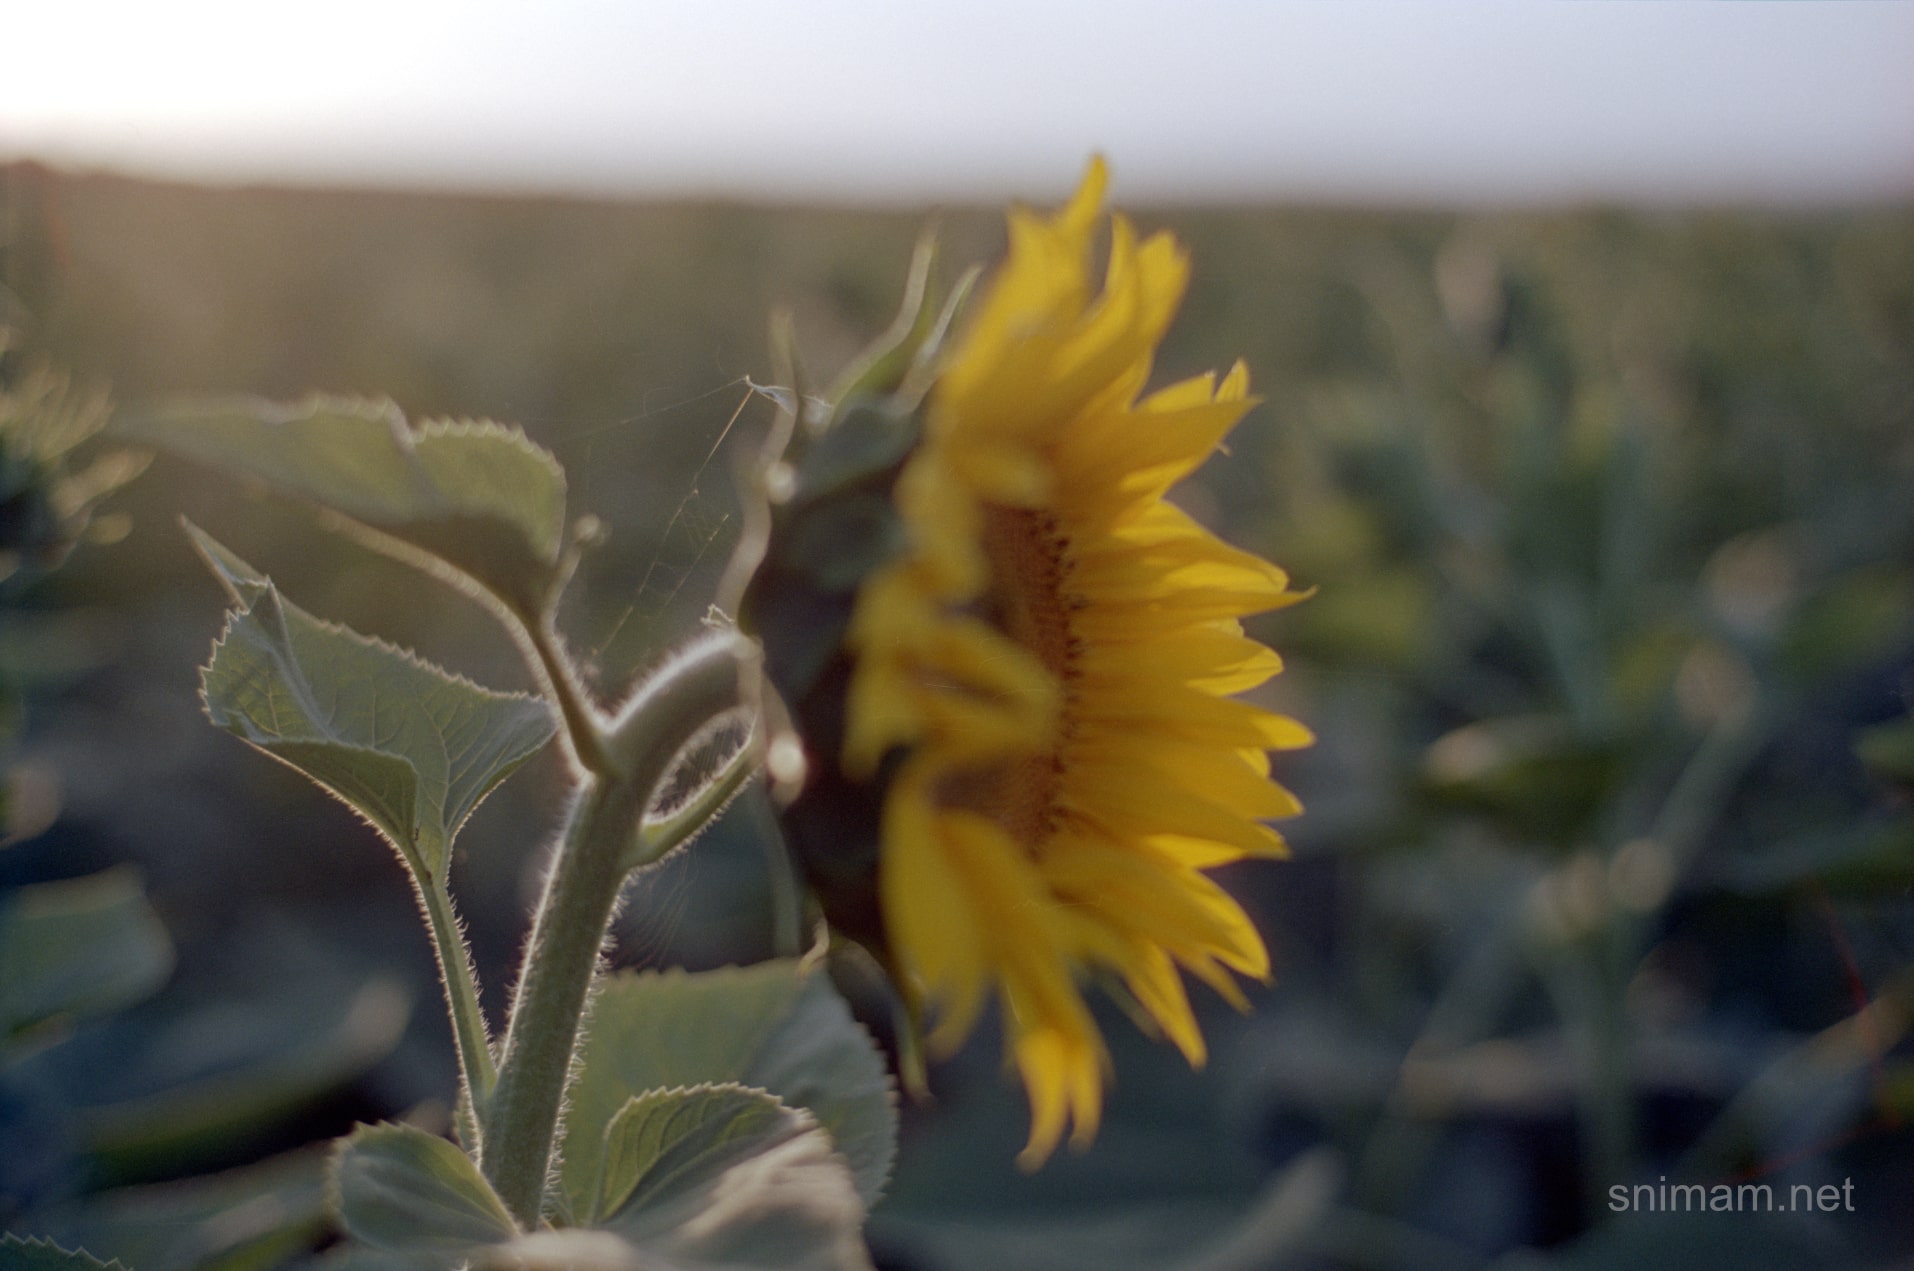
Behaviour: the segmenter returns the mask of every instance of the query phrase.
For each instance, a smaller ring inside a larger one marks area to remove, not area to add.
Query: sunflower
[[[1112,971],[1147,1016],[1196,1065],[1205,1059],[1182,970],[1243,1005],[1232,973],[1267,979],[1270,958],[1248,916],[1203,871],[1235,859],[1283,854],[1282,838],[1261,822],[1303,810],[1269,775],[1268,750],[1308,745],[1303,725],[1231,697],[1274,676],[1280,658],[1244,635],[1238,619],[1300,599],[1281,569],[1221,542],[1163,496],[1211,454],[1251,403],[1243,364],[1138,397],[1190,273],[1182,250],[1166,233],[1140,240],[1122,215],[1111,219],[1107,276],[1096,294],[1090,264],[1107,174],[1099,160],[1059,214],[1011,213],[1011,251],[930,391],[922,437],[893,490],[908,547],[864,580],[852,609],[842,767],[850,779],[881,784],[878,899],[892,970],[934,1022],[927,1044],[937,1054],[959,1045],[994,992],[1033,1111],[1025,1164],[1042,1162],[1069,1126],[1079,1146],[1095,1136],[1108,1058],[1078,986],[1078,970]]]
[[[1266,980],[1270,960],[1253,923],[1204,870],[1246,857],[1284,855],[1284,841],[1262,821],[1300,812],[1298,800],[1271,779],[1267,751],[1309,744],[1301,724],[1233,698],[1279,671],[1279,657],[1243,633],[1239,618],[1299,600],[1281,569],[1222,542],[1164,496],[1207,457],[1251,404],[1243,365],[1140,395],[1188,278],[1185,254],[1166,233],[1141,240],[1122,216],[1111,218],[1106,276],[1098,293],[1091,271],[1107,171],[1097,160],[1072,200],[1052,218],[1013,210],[1008,257],[945,357],[921,413],[922,434],[886,480],[901,547],[862,577],[848,605],[837,674],[823,679],[836,698],[810,741],[838,751],[824,786],[865,795],[872,852],[846,854],[843,816],[829,845],[798,849],[834,923],[878,947],[909,1001],[931,1021],[928,1049],[946,1054],[963,1041],[994,994],[1033,1110],[1025,1166],[1041,1163],[1069,1129],[1078,1146],[1095,1136],[1108,1057],[1078,984],[1080,972],[1113,973],[1142,1019],[1200,1065],[1206,1050],[1183,985],[1186,971],[1243,1007],[1235,974]],[[863,869],[876,876],[861,903],[847,903],[830,879]]]

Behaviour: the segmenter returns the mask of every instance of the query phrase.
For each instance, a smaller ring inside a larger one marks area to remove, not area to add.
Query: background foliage
[[[1322,735],[1286,772],[1311,811],[1290,829],[1298,859],[1228,874],[1272,942],[1280,972],[1247,1019],[1209,1002],[1214,1057],[1202,1076],[1111,1020],[1118,1086],[1098,1147],[1025,1179],[1011,1165],[1026,1114],[987,1037],[934,1075],[935,1103],[905,1107],[904,1145],[869,1234],[882,1267],[1570,1267],[1882,1264],[1908,1257],[1914,936],[1914,213],[1396,214],[1249,209],[1141,212],[1189,241],[1197,276],[1160,368],[1166,379],[1245,356],[1265,402],[1182,496],[1189,507],[1323,590],[1257,630],[1291,658],[1271,695]],[[180,390],[389,392],[410,417],[488,416],[523,424],[572,474],[572,507],[607,523],[568,628],[614,684],[692,628],[730,546],[735,458],[763,421],[740,377],[766,375],[765,315],[788,302],[812,365],[826,376],[890,318],[920,217],[845,211],[186,189],[10,168],[0,178],[1,305],[28,345],[135,403]],[[137,865],[178,960],[166,987],[5,1078],[0,1135],[55,1144],[34,1203],[139,1270],[204,1263],[183,1214],[318,1214],[317,1173],[298,1146],[384,1116],[443,1126],[454,1063],[412,903],[388,850],[296,777],[255,762],[199,716],[192,676],[220,622],[220,596],[170,521],[179,511],[260,562],[303,604],[500,687],[525,687],[512,652],[475,610],[413,603],[410,575],[190,466],[166,460],[113,500],[138,530],[8,599],[72,635],[35,641],[70,654],[36,697],[12,759],[59,777],[64,813],[46,832],[0,851],[0,888]],[[637,884],[619,963],[708,967],[769,956],[775,903],[763,864],[764,811],[747,799],[708,840]],[[498,1014],[559,784],[544,755],[478,813],[454,868],[490,1009]],[[1671,1181],[1853,1184],[1853,1214],[1611,1214],[1610,1186]],[[988,260],[1001,246],[995,211],[945,216],[946,260]]]

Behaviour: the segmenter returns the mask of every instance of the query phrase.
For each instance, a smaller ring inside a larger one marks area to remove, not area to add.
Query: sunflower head
[[[1183,986],[1186,972],[1242,1006],[1236,975],[1267,978],[1269,959],[1254,925],[1204,871],[1230,861],[1285,852],[1266,820],[1300,812],[1296,799],[1271,779],[1267,754],[1311,740],[1297,722],[1236,698],[1279,670],[1277,655],[1244,635],[1239,619],[1301,598],[1277,567],[1223,543],[1164,497],[1214,450],[1251,403],[1243,366],[1145,393],[1153,357],[1187,283],[1186,256],[1167,234],[1140,239],[1123,217],[1112,218],[1101,285],[1092,273],[1106,174],[1097,161],[1072,200],[1055,215],[1011,212],[1009,254],[945,348],[939,322],[900,321],[903,343],[872,359],[781,480],[764,559],[747,590],[742,617],[762,638],[768,676],[790,708],[806,755],[807,781],[784,815],[793,848],[830,923],[875,951],[928,1029],[933,1053],[957,1047],[993,998],[1033,1107],[1026,1165],[1043,1161],[1068,1129],[1079,1145],[1095,1135],[1108,1059],[1079,985],[1085,973],[1103,972],[1151,1027],[1200,1064],[1205,1046]]]

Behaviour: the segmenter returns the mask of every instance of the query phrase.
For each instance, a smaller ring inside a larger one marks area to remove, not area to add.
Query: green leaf
[[[557,726],[545,702],[532,697],[489,691],[392,646],[313,617],[282,599],[270,581],[201,532],[188,528],[239,603],[202,674],[202,696],[212,722],[304,773],[358,811],[392,842],[411,867],[430,880],[442,879],[452,841],[466,819],[486,794],[547,742]]]
[[[597,1219],[616,1215],[629,1205],[644,1206],[653,1197],[669,1193],[679,1175],[700,1162],[725,1155],[728,1146],[742,1141],[756,1144],[791,1115],[775,1098],[731,1084],[672,1090],[655,1090],[630,1100],[605,1129],[600,1188],[592,1216]]]
[[[157,989],[171,972],[173,957],[167,934],[146,900],[137,871],[124,866],[79,879],[28,885],[0,898],[0,1042],[57,1016],[106,1013],[138,1001]]]
[[[70,1230],[83,1247],[108,1253],[140,1271],[264,1271],[281,1266],[317,1241],[330,1225],[325,1196],[326,1155],[323,1149],[304,1149],[243,1168],[151,1186],[115,1189],[89,1196]]]
[[[508,1211],[486,1182],[473,1160],[451,1142],[409,1126],[389,1124],[360,1128],[339,1143],[331,1170],[339,1219],[348,1234],[378,1249],[404,1253],[458,1253],[476,1246],[505,1242],[518,1234]]]
[[[867,1206],[881,1193],[895,1154],[896,1120],[893,1094],[884,1061],[820,969],[787,960],[701,973],[672,972],[613,975],[598,995],[571,1100],[562,1178],[573,1213],[597,1212],[604,1128],[634,1099],[653,1091],[724,1081],[759,1088],[813,1114],[847,1162]]]
[[[71,1090],[93,1177],[110,1184],[176,1176],[181,1169],[231,1159],[235,1146],[262,1143],[290,1121],[391,1054],[413,1013],[411,993],[398,979],[306,972],[266,939],[226,945],[227,956],[260,968],[260,985],[249,993],[177,1004],[173,1013],[143,1012],[139,1020],[115,1019],[101,1035],[73,1039],[63,1050],[62,1061],[76,1071]]]
[[[103,1262],[83,1251],[67,1251],[47,1240],[21,1237],[8,1233],[0,1236],[0,1271],[101,1271],[127,1271],[118,1261]]]
[[[186,402],[121,424],[119,434],[225,470],[341,514],[371,534],[357,534],[374,547],[410,557],[419,551],[476,580],[526,614],[540,610],[560,572],[565,526],[566,477],[554,458],[519,432],[491,422],[432,421],[411,426],[393,402],[312,397],[290,406],[243,398]]]
[[[850,1173],[812,1117],[761,1091],[734,1085],[651,1092],[629,1101],[605,1130],[602,1224],[650,1255],[682,1268],[813,1268],[817,1271],[870,1267],[859,1233],[865,1211]]]

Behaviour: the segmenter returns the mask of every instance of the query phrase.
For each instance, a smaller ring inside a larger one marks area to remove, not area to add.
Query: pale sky
[[[1126,199],[1260,198],[1408,202],[1848,201],[1914,197],[1914,5],[1826,0],[1805,3],[1287,2],[1283,0],[702,0],[327,0],[321,3],[17,0],[0,10],[0,156],[223,181],[292,181],[628,194],[702,193],[827,199],[1050,198],[1068,188],[1093,149],[1110,156]]]

